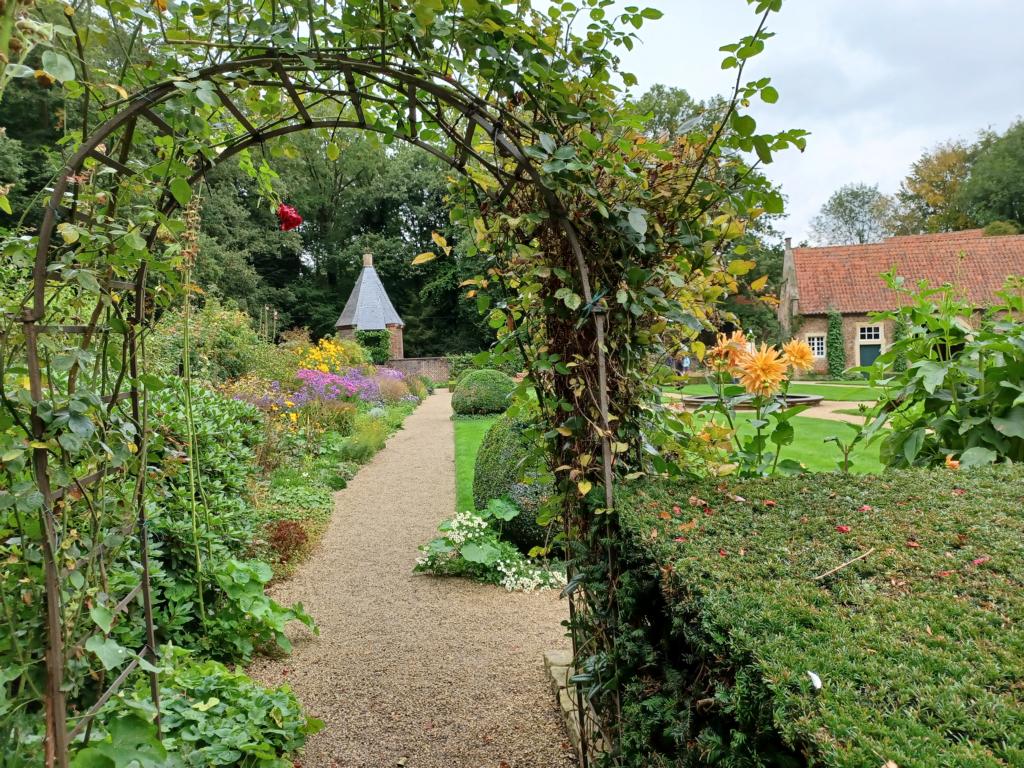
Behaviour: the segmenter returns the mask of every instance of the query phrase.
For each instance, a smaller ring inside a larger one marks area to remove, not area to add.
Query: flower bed
[[[619,597],[628,626],[620,635],[621,664],[633,668],[624,703],[623,766],[748,765],[877,766],[1008,766],[1024,764],[1024,607],[1021,544],[1024,539],[1024,470],[1004,468],[969,472],[947,470],[893,472],[880,479],[844,476],[780,478],[697,487],[651,482],[626,487],[618,497],[629,562]]]

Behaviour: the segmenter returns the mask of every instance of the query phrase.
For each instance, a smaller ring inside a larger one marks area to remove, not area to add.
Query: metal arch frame
[[[221,162],[255,144],[303,130],[349,128],[389,134],[433,154],[467,178],[467,163],[475,160],[497,183],[497,190],[481,189],[498,206],[519,186],[532,184],[552,221],[563,232],[577,266],[585,302],[593,304],[590,276],[578,234],[556,194],[545,184],[521,140],[538,138],[535,129],[504,109],[483,99],[444,75],[405,65],[392,65],[349,57],[342,51],[317,51],[302,58],[272,50],[205,68],[185,78],[188,83],[210,82],[223,107],[245,131],[228,139],[214,160],[200,153],[190,184]],[[100,303],[87,326],[43,326],[53,233],[61,219],[91,221],[77,210],[77,190],[72,192],[70,210],[66,205],[71,181],[90,158],[112,168],[115,180],[139,174],[129,166],[133,137],[139,120],[147,121],[160,133],[173,134],[173,129],[153,110],[181,94],[173,81],[164,81],[114,105],[119,110],[84,139],[55,184],[40,229],[34,265],[32,301],[23,318],[31,397],[36,404],[45,401],[37,335],[55,331],[82,336],[81,348],[88,348],[100,317]],[[63,617],[60,602],[61,574],[55,556],[59,543],[54,521],[54,505],[69,489],[51,489],[47,449],[33,448],[33,471],[43,498],[45,582],[47,608],[46,765],[67,768],[70,740],[85,728],[146,654],[156,654],[154,627],[149,586],[148,538],[144,499],[146,476],[144,465],[135,480],[133,495],[142,569],[140,584],[116,604],[120,613],[140,592],[143,598],[147,643],[69,733],[62,685],[64,672]],[[120,392],[124,372],[103,399],[110,406],[130,398],[131,418],[137,427],[136,445],[141,456],[146,457],[145,397],[136,384],[139,372],[137,334],[146,317],[146,264],[144,260],[132,281],[108,281],[108,286],[132,290],[135,305],[126,336],[124,353],[131,378],[127,392]],[[276,88],[286,92],[296,111],[259,126],[239,108],[224,85],[233,80],[246,80],[239,90],[251,87]],[[612,508],[612,460],[605,353],[605,315],[596,306],[593,315],[599,378],[599,404],[603,426],[602,449],[606,507]],[[380,103],[393,110],[394,130],[367,122],[363,102]],[[446,149],[422,139],[419,132],[422,118],[449,139]],[[491,141],[498,164],[474,149],[473,139],[479,129]],[[337,118],[314,118],[308,110],[327,101],[339,106]],[[317,85],[292,80],[294,72],[329,72]],[[30,426],[33,439],[43,441],[46,427],[33,407]],[[118,159],[101,152],[101,145],[121,131]],[[164,187],[158,208],[169,216],[179,205]],[[150,673],[151,691],[159,714],[159,687],[155,671]],[[105,477],[106,469],[77,481],[80,487]],[[325,79],[342,77],[346,88],[324,88]],[[586,738],[582,692],[578,690],[581,733]],[[244,74],[258,71],[275,79],[246,79]],[[116,188],[106,212],[113,218],[117,204]],[[147,235],[149,247],[155,242],[158,227],[154,224]],[[302,95],[322,97],[316,102],[304,103]],[[356,85],[356,74],[364,80],[364,86]],[[499,163],[504,157],[512,170]],[[445,109],[456,115],[448,120]],[[310,58],[318,67],[309,69]]]

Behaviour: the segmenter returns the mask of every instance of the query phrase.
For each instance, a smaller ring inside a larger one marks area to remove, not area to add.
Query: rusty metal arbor
[[[467,178],[482,204],[539,211],[574,256],[585,301],[593,302],[587,268],[573,225],[530,158],[529,148],[540,140],[536,131],[512,113],[441,74],[382,60],[377,50],[316,51],[300,55],[268,51],[224,62],[148,88],[112,107],[114,113],[80,144],[54,185],[34,253],[32,291],[2,337],[4,356],[23,356],[29,394],[21,400],[29,419],[18,424],[30,446],[30,467],[38,493],[36,504],[45,578],[45,764],[66,767],[72,742],[88,741],[93,718],[138,666],[148,671],[154,703],[159,707],[157,672],[147,660],[155,655],[159,632],[151,603],[146,483],[149,467],[148,394],[156,385],[146,373],[144,352],[147,324],[172,291],[183,228],[174,211],[190,200],[192,186],[217,164],[275,138],[302,130],[360,129],[403,140],[437,156]],[[144,629],[129,657],[109,671],[90,662],[87,653],[136,612]],[[611,507],[611,464],[603,354],[604,315],[592,314],[601,379],[606,504]],[[86,681],[91,704],[82,711],[67,711],[70,680]],[[107,565],[117,557],[129,562],[137,576],[132,583],[110,584]],[[104,612],[99,626],[81,619],[99,607]],[[196,101],[208,107],[201,120],[195,113]],[[117,523],[113,534],[102,522]]]

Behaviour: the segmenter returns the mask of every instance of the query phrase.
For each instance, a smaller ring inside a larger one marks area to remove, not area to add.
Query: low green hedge
[[[492,499],[502,499],[510,501],[520,509],[520,514],[502,524],[501,536],[527,555],[533,547],[545,545],[549,537],[548,527],[539,525],[536,520],[540,505],[551,493],[551,484],[539,481],[530,483],[524,482],[529,476],[538,477],[545,471],[541,459],[532,456],[524,431],[530,427],[530,421],[521,417],[512,417],[506,414],[497,419],[489,429],[480,445],[476,458],[473,483],[474,506],[479,510],[484,510]]]
[[[461,415],[476,415],[502,413],[509,405],[509,398],[516,386],[514,381],[507,375],[497,370],[485,369],[471,371],[463,375],[456,384],[452,398],[452,407],[455,413]]]
[[[946,469],[891,472],[880,478],[822,475],[693,486],[648,482],[625,487],[618,498],[628,557],[619,597],[627,625],[619,639],[622,666],[633,670],[624,705],[623,766],[813,766],[879,768],[891,761],[899,766],[1023,766],[1024,757],[1024,469],[994,468],[963,473]],[[811,673],[821,679],[817,693]]]

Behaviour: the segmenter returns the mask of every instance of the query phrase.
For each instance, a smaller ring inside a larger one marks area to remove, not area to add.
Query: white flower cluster
[[[465,543],[477,537],[487,529],[487,523],[482,517],[471,511],[458,513],[451,519],[450,530],[446,532],[446,537],[455,547],[460,547]]]
[[[500,583],[508,592],[516,591],[531,592],[537,590],[543,590],[562,586],[565,582],[565,577],[557,571],[550,571],[533,566],[521,558],[506,560],[501,558],[495,563],[495,567],[502,575]]]

